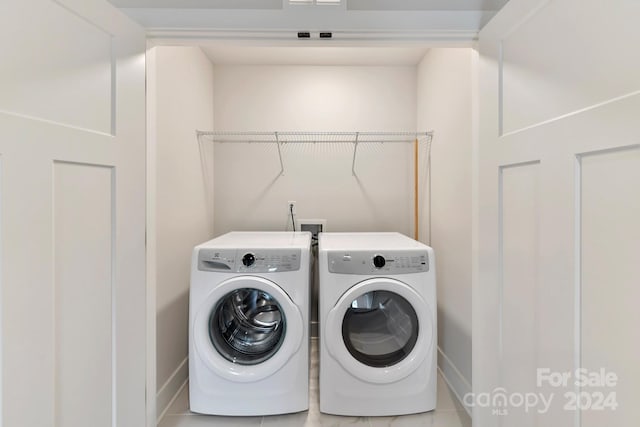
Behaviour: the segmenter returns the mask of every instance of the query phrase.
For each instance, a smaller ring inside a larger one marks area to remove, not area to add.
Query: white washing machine
[[[231,232],[196,247],[193,251],[190,296],[189,367],[190,411],[204,414],[249,416],[289,413],[308,410],[309,339],[310,233],[290,232]]]
[[[435,260],[432,248],[398,233],[321,233],[319,240],[320,295],[319,300],[320,332],[320,411],[331,414],[355,416],[387,416],[426,412],[436,408],[436,374],[437,350]]]

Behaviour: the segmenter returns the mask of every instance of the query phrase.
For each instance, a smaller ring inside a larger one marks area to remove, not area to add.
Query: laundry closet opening
[[[460,397],[471,388],[471,188],[476,53],[469,47],[447,48],[418,43],[331,45],[327,42],[302,44],[298,40],[270,45],[246,42],[208,41],[186,45],[156,46],[149,49],[147,57],[148,130],[148,205],[149,279],[155,292],[156,318],[156,367],[157,409],[160,414],[187,378],[189,274],[192,247],[229,231],[279,231],[300,229],[300,220],[323,220],[327,231],[394,231],[413,237],[435,248],[438,278],[439,366]],[[413,144],[369,143],[357,147],[357,170],[353,174],[354,146],[350,143],[295,143],[278,144],[245,142],[216,143],[196,138],[196,130],[246,132],[434,132],[429,162],[427,144],[418,143],[418,227],[415,231],[415,148]],[[311,336],[317,336],[317,305],[311,304]],[[317,272],[312,292],[317,302]]]

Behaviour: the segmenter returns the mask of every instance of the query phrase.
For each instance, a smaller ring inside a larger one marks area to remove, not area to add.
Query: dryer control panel
[[[229,272],[242,273],[268,273],[292,271],[296,271],[300,269],[301,256],[301,249],[259,249],[255,248],[241,249],[221,249],[205,248],[199,250],[198,257],[198,270],[203,271]]]
[[[359,251],[355,252],[343,251],[333,251],[328,253],[328,268],[331,273],[348,274],[379,274],[392,275],[424,272],[429,271],[429,261],[427,252],[405,251]]]

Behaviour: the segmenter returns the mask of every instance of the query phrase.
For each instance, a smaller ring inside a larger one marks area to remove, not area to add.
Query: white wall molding
[[[468,380],[466,379],[447,355],[438,346],[438,368],[444,380],[453,392],[456,397],[469,415],[472,416],[472,408],[466,405],[464,401],[464,396],[467,394],[472,392],[472,387]]]
[[[170,377],[163,385],[158,392],[156,396],[157,418],[157,422],[159,423],[171,404],[183,388],[188,380],[188,357],[186,357]]]
[[[330,31],[334,32],[353,31],[366,33],[384,31],[396,32],[400,34],[407,32],[440,32],[465,32],[474,35],[488,22],[495,12],[478,10],[384,11],[343,10],[339,8],[329,7],[308,8],[304,7],[292,7],[279,10],[234,10],[150,8],[124,8],[123,11],[154,34],[160,29],[188,30],[201,29],[248,31],[286,31],[294,35],[298,31]]]
[[[453,47],[470,47],[477,38],[477,29],[434,29],[426,30],[422,29],[408,30],[332,30],[332,39],[319,39],[319,30],[311,30],[311,38],[301,40],[297,38],[297,29],[264,29],[260,30],[238,29],[179,28],[165,27],[154,27],[147,30],[148,40],[154,45],[191,44],[201,44],[210,41],[227,41],[241,43],[251,43],[251,45],[280,46],[363,46],[370,44],[391,43],[396,44],[427,43],[434,46]]]

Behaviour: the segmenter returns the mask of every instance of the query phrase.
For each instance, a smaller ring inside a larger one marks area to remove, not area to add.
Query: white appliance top
[[[206,248],[228,249],[245,248],[273,249],[284,248],[290,248],[309,249],[311,240],[311,233],[307,232],[229,232],[202,244],[197,247],[201,249]]]
[[[364,232],[362,233],[321,233],[319,236],[320,245],[323,250],[355,251],[386,250],[423,250],[429,247],[421,243],[398,232]]]

